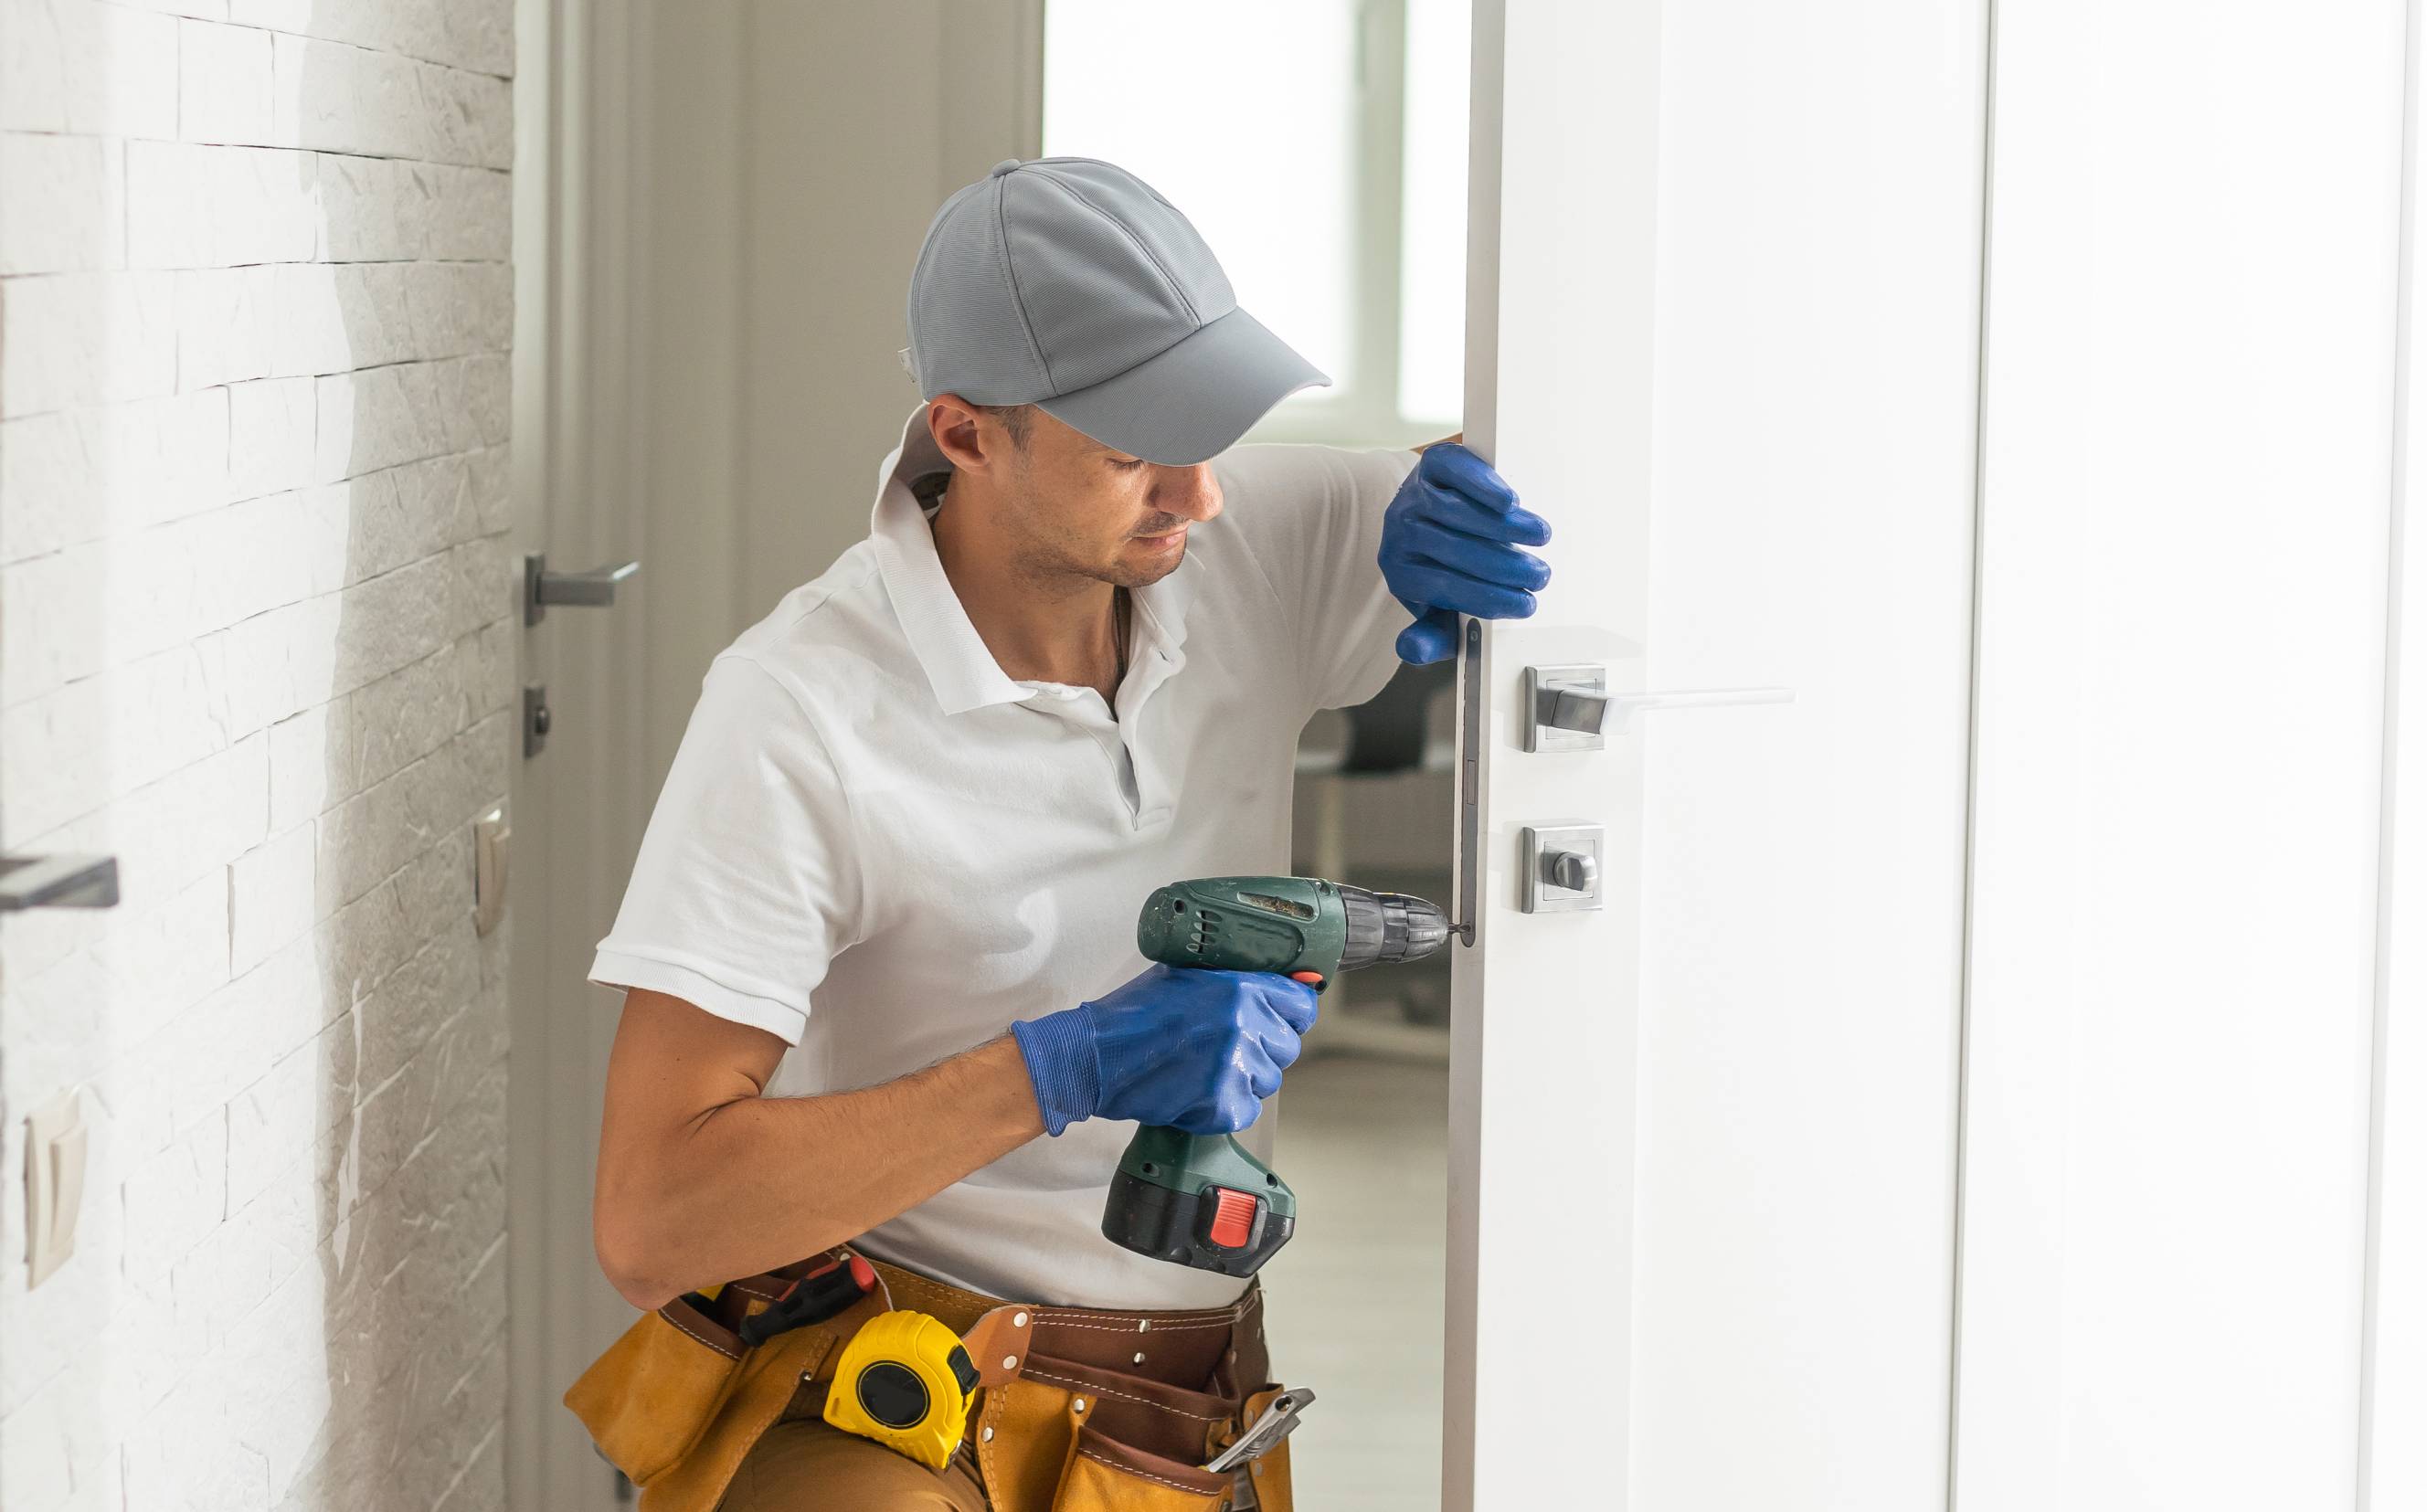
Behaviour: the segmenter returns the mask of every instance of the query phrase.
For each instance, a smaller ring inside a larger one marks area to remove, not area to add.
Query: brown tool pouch
[[[1241,1392],[1230,1384],[1238,1367],[1262,1371],[1261,1334],[1238,1330],[1245,1351],[1230,1348],[1235,1325],[1226,1311],[1143,1315],[1156,1334],[1136,1328],[1140,1315],[1012,1306],[880,1263],[873,1292],[835,1317],[744,1347],[737,1330],[796,1277],[829,1259],[823,1255],[773,1274],[729,1284],[711,1301],[683,1298],[637,1321],[575,1384],[564,1398],[609,1459],[641,1488],[643,1512],[711,1512],[753,1445],[778,1420],[816,1416],[841,1346],[868,1319],[900,1303],[934,1314],[964,1336],[983,1375],[961,1454],[973,1455],[993,1512],[1176,1512],[1257,1506],[1261,1512],[1291,1512],[1285,1441],[1243,1472],[1209,1472],[1202,1464],[1231,1442],[1279,1389]],[[1201,1392],[1120,1368],[1138,1342],[1164,1354],[1216,1359]],[[1036,1335],[1092,1356],[1081,1361],[1030,1349]]]
[[[1232,1442],[1282,1389],[1275,1384],[1249,1394],[1240,1406],[1223,1396],[1188,1390],[1115,1370],[1068,1361],[1034,1353],[1018,1378],[985,1390],[973,1420],[982,1476],[996,1512],[1096,1512],[1100,1509],[1172,1512],[1255,1507],[1264,1512],[1292,1512],[1287,1440],[1240,1471],[1212,1472],[1201,1468],[1215,1454]],[[1243,1475],[1252,1490],[1241,1497],[1234,1483]]]
[[[892,1305],[881,1276],[871,1293],[830,1320],[790,1331],[754,1348],[742,1344],[737,1330],[744,1318],[767,1307],[790,1280],[823,1261],[823,1258],[725,1285],[712,1300],[682,1297],[638,1320],[571,1386],[563,1400],[590,1432],[600,1453],[638,1487],[650,1506],[711,1508],[750,1446],[782,1412],[797,1383],[826,1369],[841,1342],[863,1323]]]
[[[645,1487],[689,1454],[743,1374],[745,1350],[735,1333],[680,1299],[639,1319],[583,1374],[565,1395],[566,1404],[585,1424],[602,1454],[637,1486]]]
[[[1232,1478],[1149,1455],[1124,1444],[1088,1424],[1078,1427],[1051,1512],[1211,1512],[1227,1505]]]
[[[1019,1378],[991,1390],[979,1414],[980,1467],[993,1504],[1006,1512],[1063,1512],[1101,1507],[1212,1508],[1222,1504],[1232,1477],[1200,1469],[1232,1415],[1224,1399],[1123,1374],[1033,1353]]]

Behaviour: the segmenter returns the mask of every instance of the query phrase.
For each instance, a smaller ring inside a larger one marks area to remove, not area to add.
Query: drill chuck
[[[1371,965],[1414,962],[1431,955],[1447,942],[1449,932],[1446,919],[1441,907],[1424,899],[1393,892],[1372,892],[1346,885],[1336,885],[1345,915],[1346,937],[1338,969],[1359,969]]]

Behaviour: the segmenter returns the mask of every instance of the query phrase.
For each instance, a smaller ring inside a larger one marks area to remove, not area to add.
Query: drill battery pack
[[[1227,1135],[1194,1136],[1173,1128],[1142,1128],[1130,1143],[1113,1178],[1100,1228],[1106,1238],[1132,1252],[1239,1277],[1250,1276],[1289,1241],[1295,1227],[1295,1193]]]

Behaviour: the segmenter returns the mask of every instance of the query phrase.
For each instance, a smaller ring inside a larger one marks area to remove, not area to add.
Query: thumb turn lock
[[[1591,892],[1599,879],[1598,863],[1591,854],[1580,851],[1552,850],[1543,854],[1540,863],[1543,881],[1554,887],[1578,892]]]
[[[1522,828],[1521,835],[1521,910],[1527,913],[1599,910],[1603,905],[1603,826],[1582,823]]]

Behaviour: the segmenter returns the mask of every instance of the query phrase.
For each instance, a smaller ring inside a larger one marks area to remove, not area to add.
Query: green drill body
[[[1446,921],[1437,905],[1401,894],[1378,893],[1309,877],[1248,876],[1198,879],[1160,887],[1143,905],[1137,931],[1138,951],[1148,959],[1176,967],[1319,974],[1319,994],[1340,971],[1430,955],[1447,940]],[[1140,1254],[1240,1276],[1251,1276],[1294,1232],[1296,1202],[1287,1184],[1229,1134],[1194,1135],[1177,1129],[1141,1126],[1125,1150],[1113,1181],[1101,1227],[1106,1237]]]

